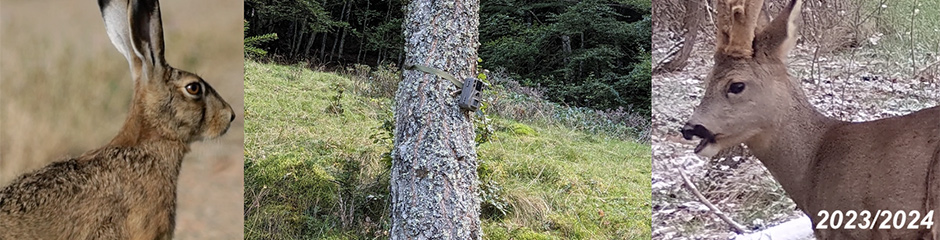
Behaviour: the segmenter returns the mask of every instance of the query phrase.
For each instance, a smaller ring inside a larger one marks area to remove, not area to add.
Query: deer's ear
[[[762,32],[762,31],[768,27],[771,21],[770,15],[767,11],[766,6],[765,6],[761,8],[759,16],[757,20],[757,26],[755,32],[758,33]]]
[[[756,50],[767,55],[778,58],[785,63],[787,56],[789,52],[795,45],[798,37],[797,22],[800,18],[800,14],[803,0],[791,0],[789,4],[784,9],[763,31],[758,34],[755,44]]]

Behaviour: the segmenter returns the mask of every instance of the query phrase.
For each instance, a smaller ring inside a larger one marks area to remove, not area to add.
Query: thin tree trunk
[[[334,57],[335,55],[336,57],[337,45],[340,39],[336,38],[335,37],[330,53],[329,60],[332,61]],[[345,0],[344,3],[343,7],[340,14],[340,20],[343,21],[343,17],[346,10],[350,1],[351,0]],[[345,27],[339,30],[344,33],[345,29]],[[334,36],[336,36],[340,35],[340,33],[338,33]]]
[[[700,1],[694,0],[685,1],[685,7],[686,11],[683,26],[685,32],[683,35],[684,40],[681,47],[676,56],[665,63],[654,71],[658,73],[679,71],[686,67],[690,56],[698,37],[699,25],[704,19],[704,6],[701,6]]]
[[[347,35],[348,29],[344,28],[341,35],[340,40],[338,52],[338,60],[342,60],[343,56],[345,39],[346,35]],[[343,17],[343,21],[345,22],[349,22],[349,15],[351,11],[352,7],[348,7],[350,8],[347,8]],[[347,2],[351,2],[353,0],[347,0]]]
[[[361,63],[363,61],[361,60],[362,54],[363,45],[362,41],[360,41],[359,47],[358,49],[356,61],[357,63]],[[361,40],[363,39],[359,39]]]
[[[336,56],[336,44],[339,43],[339,33],[337,33],[333,35],[333,48],[330,48],[330,61],[333,61],[333,57]],[[343,31],[341,28],[340,31]]]
[[[328,39],[327,35],[328,33],[328,31],[324,31],[326,32],[323,32],[323,36],[321,40],[320,57],[320,61],[325,62],[324,60],[325,58],[325,51],[326,43]]]
[[[477,156],[474,145],[474,133],[470,116],[456,105],[456,97],[451,94],[456,89],[452,83],[437,76],[419,71],[404,71],[396,98],[393,161],[391,172],[391,220],[390,239],[428,239],[481,240],[480,201],[476,193],[478,188],[477,167]],[[473,76],[476,68],[479,16],[479,1],[431,0],[414,0],[407,5],[403,26],[405,40],[405,64],[419,64],[439,69],[452,74],[461,79]]]
[[[402,53],[403,52],[399,52],[396,63],[399,65],[397,66],[403,66],[404,59]]]
[[[384,49],[380,49],[378,54],[376,55],[378,56],[376,64],[377,66],[381,64],[383,57],[383,52],[385,51]]]
[[[325,52],[324,52],[327,39],[327,34],[329,31],[329,27],[328,27],[321,33],[323,34],[321,38],[321,46],[319,51],[319,55],[318,59],[320,63],[325,62],[324,57]],[[323,1],[322,6],[327,9],[328,3],[330,1],[324,0]],[[325,10],[328,11],[330,10]],[[315,34],[317,33],[312,33]]]
[[[293,54],[295,59],[300,56],[300,47],[303,41],[303,36],[306,32],[306,20],[303,20],[297,27],[297,35],[296,39],[295,44],[291,49],[292,53]]]
[[[576,75],[569,75],[572,76],[569,80],[573,80],[574,76],[581,77],[583,74],[584,73],[583,68],[584,61],[583,60],[578,62],[578,71]],[[585,41],[584,38],[584,34],[582,31],[580,34],[580,46],[579,50],[581,50],[585,49],[584,45]]]
[[[567,64],[569,63],[571,54],[572,53],[571,44],[571,40],[569,35],[563,35],[561,36],[562,44],[562,50],[565,56],[563,60],[564,63]]]
[[[310,51],[316,39],[317,32],[312,32],[309,37],[309,39],[305,47],[305,49],[303,52],[305,56],[311,55]]]
[[[377,64],[377,66],[381,64],[385,57],[385,55],[387,52],[387,48],[383,48],[385,47],[379,49],[379,52],[376,64]],[[391,7],[390,7],[386,9],[386,14],[384,20],[386,22],[390,20]]]
[[[368,33],[367,35],[368,27],[366,27],[367,18],[361,17],[357,19],[359,19],[362,30],[361,37],[357,40],[359,41],[357,54],[356,63],[361,63],[362,61],[362,56],[363,48],[367,39]],[[366,12],[370,9],[371,1],[366,1],[366,8],[360,12]]]
[[[294,51],[293,47],[295,43],[297,34],[297,22],[295,21],[291,21],[290,28],[289,27],[290,32],[290,35],[288,43],[287,56],[288,57],[292,59],[294,58]]]
[[[293,21],[292,24],[292,28],[293,32],[290,43],[289,50],[291,58],[296,59],[296,51],[297,51],[295,47],[297,44],[298,37],[301,35],[298,26],[299,25],[298,21]]]

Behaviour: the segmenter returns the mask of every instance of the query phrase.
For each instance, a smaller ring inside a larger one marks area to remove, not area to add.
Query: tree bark
[[[686,31],[683,35],[684,40],[682,46],[675,57],[666,62],[660,67],[653,72],[659,73],[679,71],[686,67],[690,56],[698,37],[699,25],[704,20],[704,7],[699,0],[687,0],[685,4],[686,15],[684,20],[683,27]]]
[[[405,70],[396,97],[393,161],[391,172],[391,222],[390,239],[481,239],[480,202],[478,197],[477,156],[474,146],[474,134],[470,115],[460,110],[452,93],[457,89],[452,83],[437,76],[418,71]],[[407,5],[403,26],[405,41],[405,64],[420,64],[448,72],[460,79],[474,76],[478,48],[479,1],[429,0],[414,0]]]

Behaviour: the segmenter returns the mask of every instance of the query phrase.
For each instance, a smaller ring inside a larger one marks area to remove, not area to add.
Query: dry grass
[[[132,93],[132,84],[127,64],[107,38],[97,5],[92,1],[22,1],[3,1],[0,8],[0,117],[0,186],[7,184],[19,175],[39,168],[64,156],[74,156],[104,144],[118,131],[126,115]],[[193,152],[186,157],[180,179],[176,238],[181,239],[197,238],[230,239],[241,238],[243,222],[242,214],[243,90],[242,23],[243,3],[222,0],[188,1],[168,1],[162,3],[168,62],[177,67],[201,74],[235,109],[237,118],[227,135],[219,139],[193,145]]]
[[[544,196],[540,196],[536,194],[532,194],[524,189],[514,189],[507,192],[512,211],[510,219],[520,226],[537,226],[545,222],[549,222],[548,218],[552,213],[551,205],[546,200]]]

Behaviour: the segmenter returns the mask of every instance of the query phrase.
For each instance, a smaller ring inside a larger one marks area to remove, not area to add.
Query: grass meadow
[[[374,78],[312,71],[302,63],[288,66],[247,60],[245,64],[246,123],[245,156],[245,239],[387,239],[388,219],[388,188],[390,160],[386,155],[391,149],[391,98],[362,93],[395,88],[375,85],[378,81]],[[650,239],[650,144],[587,133],[558,125],[520,122],[493,116],[488,124],[493,130],[493,138],[477,147],[481,165],[478,170],[481,179],[482,211],[484,239]]]
[[[126,61],[112,45],[106,34],[97,4],[93,1],[48,0],[43,1],[5,0],[0,4],[0,186],[7,184],[19,175],[40,168],[53,161],[69,156],[75,156],[103,145],[117,133],[126,116],[132,94],[132,82]],[[242,5],[223,0],[184,1],[167,0],[162,2],[167,61],[173,66],[199,74],[216,89],[235,110],[237,118],[226,135],[219,139],[193,144],[192,151],[184,161],[180,179],[175,238],[180,239],[238,239],[242,238],[243,154],[243,52]]]

